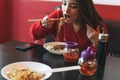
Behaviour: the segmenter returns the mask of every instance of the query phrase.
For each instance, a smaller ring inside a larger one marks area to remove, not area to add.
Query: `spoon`
[[[57,68],[53,68],[51,69],[52,73],[61,72],[67,71],[78,70],[81,68],[79,65],[76,65],[74,66],[63,67]],[[44,72],[48,71],[50,70],[46,70]]]

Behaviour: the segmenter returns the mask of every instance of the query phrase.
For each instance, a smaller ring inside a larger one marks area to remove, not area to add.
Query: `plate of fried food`
[[[1,74],[5,79],[10,80],[43,80],[47,79],[52,75],[52,71],[51,67],[50,67],[47,65],[42,63],[29,61],[21,61],[23,62],[18,62],[12,63],[7,65],[1,69]]]
[[[51,53],[59,55],[61,55],[67,51],[66,46],[67,45],[66,42],[47,42],[49,43],[44,43],[43,46],[45,49]]]

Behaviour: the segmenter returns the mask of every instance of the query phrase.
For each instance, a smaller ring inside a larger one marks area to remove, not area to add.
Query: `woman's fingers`
[[[99,32],[98,31],[94,29],[90,26],[87,24],[86,23],[87,29],[87,35],[89,39],[92,43],[94,47],[96,47],[98,43],[98,36]]]
[[[92,27],[87,24],[86,23],[87,29],[88,32],[92,32],[95,31],[95,32],[99,33],[99,30],[96,30],[92,28]],[[98,27],[99,29],[99,24]]]
[[[51,27],[52,27],[52,25],[54,21],[55,20],[49,19],[48,20],[48,16],[46,16],[42,19],[44,20],[41,20],[41,22],[42,26],[46,28]]]
[[[100,25],[98,25],[96,30],[97,30],[98,33],[101,33],[101,29]]]
[[[43,27],[49,26],[48,25],[48,24],[46,20],[41,20],[41,23]]]
[[[43,16],[43,20],[47,20],[48,19],[48,15],[47,14],[44,18]]]
[[[41,21],[41,23],[43,27],[47,27],[48,25],[47,18],[48,20],[48,15],[47,15],[44,17],[43,18]]]
[[[34,44],[38,44],[39,40],[35,40],[34,43]]]

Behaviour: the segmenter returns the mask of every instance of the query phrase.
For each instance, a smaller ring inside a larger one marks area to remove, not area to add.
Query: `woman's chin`
[[[67,20],[66,18],[65,23],[72,23],[72,21],[68,19]]]

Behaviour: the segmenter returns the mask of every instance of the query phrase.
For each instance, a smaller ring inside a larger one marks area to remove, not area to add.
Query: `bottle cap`
[[[107,42],[108,40],[109,34],[104,33],[100,33],[98,39],[102,41],[103,42]]]
[[[81,56],[83,59],[90,60],[94,59],[96,56],[96,52],[91,50],[91,48],[89,46],[87,49],[81,52]]]
[[[78,43],[74,42],[65,42],[67,43],[66,47],[69,48],[73,49],[71,48],[75,49],[73,48],[78,48]]]

